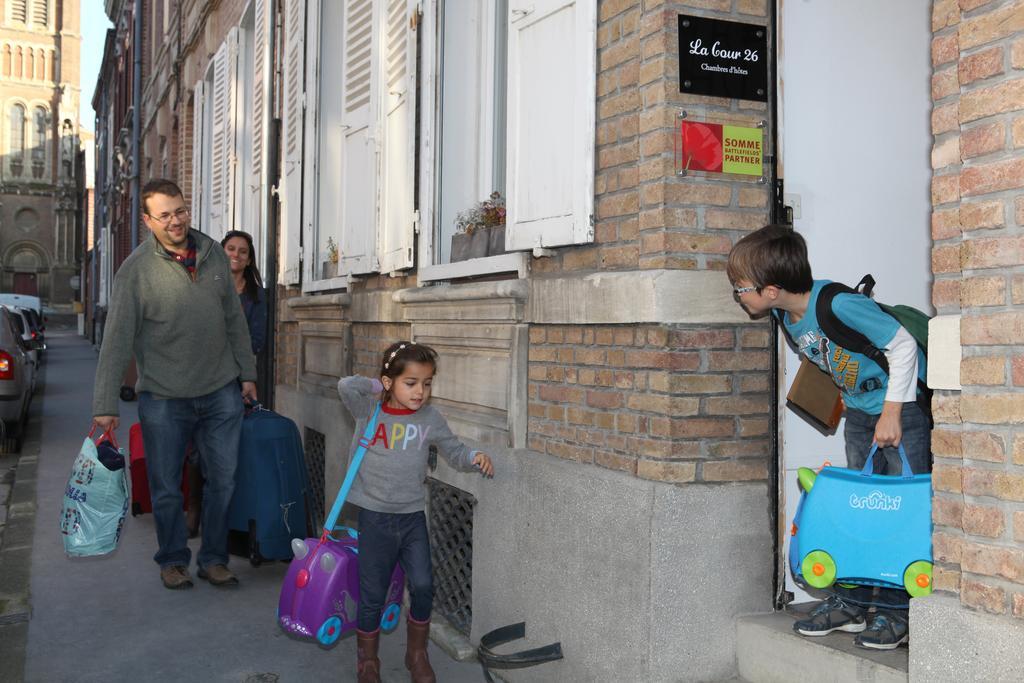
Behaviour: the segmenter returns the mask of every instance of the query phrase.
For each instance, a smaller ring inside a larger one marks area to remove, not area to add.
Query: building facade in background
[[[0,4],[0,190],[0,291],[37,295],[54,309],[70,311],[77,294],[80,254],[76,217],[78,210],[76,159],[79,150],[80,46],[78,0],[3,0]]]

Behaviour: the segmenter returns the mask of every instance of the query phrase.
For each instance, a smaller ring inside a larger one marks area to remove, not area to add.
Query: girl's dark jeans
[[[913,472],[917,474],[930,472],[932,468],[930,445],[931,428],[927,417],[916,402],[903,403],[901,414],[902,437],[901,441]],[[863,468],[874,438],[874,431],[879,417],[847,408],[844,434],[848,468],[859,470]],[[873,602],[879,606],[879,611],[905,620],[909,604],[909,596],[905,590],[898,589],[878,588],[878,597],[872,600],[873,588],[869,586],[846,588],[836,585],[836,594],[854,605],[864,606]],[[877,450],[873,460],[873,473],[898,476],[902,473],[902,465],[897,448],[888,447]]]
[[[417,621],[427,621],[431,617],[433,594],[432,568],[426,520],[423,512],[397,514],[376,512],[363,509],[359,511],[359,584],[358,629],[370,633],[379,627],[392,574],[396,563],[400,563],[405,573],[410,593],[410,616]]]

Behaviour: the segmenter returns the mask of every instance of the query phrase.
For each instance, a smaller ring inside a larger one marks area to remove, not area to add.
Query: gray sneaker
[[[855,638],[855,644],[863,648],[882,650],[891,650],[909,641],[909,629],[906,621],[893,615],[880,613],[875,615],[867,629]]]
[[[833,595],[821,603],[804,619],[796,621],[793,627],[796,632],[806,636],[824,636],[838,630],[853,633],[859,633],[864,631],[866,627],[863,610],[859,607],[844,602],[840,597]]]

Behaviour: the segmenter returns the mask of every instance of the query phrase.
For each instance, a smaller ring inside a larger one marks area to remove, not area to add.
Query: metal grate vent
[[[323,524],[325,517],[325,463],[326,441],[324,434],[306,427],[305,432],[304,447],[306,464],[309,481],[309,514],[312,520],[314,529]]]
[[[472,495],[434,479],[428,477],[429,501],[429,525],[435,589],[434,609],[448,619],[451,625],[468,636],[470,632],[472,620],[472,545],[473,513],[477,501]]]

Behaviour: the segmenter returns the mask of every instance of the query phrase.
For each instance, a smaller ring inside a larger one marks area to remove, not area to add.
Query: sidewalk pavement
[[[90,428],[92,390],[96,356],[89,344],[71,331],[48,337],[49,349],[44,369],[45,401],[37,402],[35,419],[40,428],[38,471],[34,473],[36,486],[35,525],[31,544],[31,617],[27,624],[24,667],[25,681],[219,681],[266,682],[355,681],[355,637],[347,636],[330,650],[288,638],[275,624],[277,598],[287,563],[268,563],[254,569],[244,558],[232,558],[231,567],[241,580],[238,589],[218,589],[195,577],[195,566],[191,567],[195,588],[172,592],[162,586],[157,565],[151,560],[157,542],[151,514],[127,518],[118,550],[107,557],[71,560],[64,555],[58,526],[63,492],[70,466]],[[404,668],[405,625],[381,639],[382,678],[385,682],[410,680]],[[429,652],[439,680],[447,683],[478,682],[484,679],[477,662],[455,662],[432,643]],[[128,428],[136,419],[136,403],[122,403],[118,440],[126,449]],[[7,659],[17,639],[12,637],[6,646],[0,643],[0,659]],[[0,665],[0,679],[12,681],[13,664]],[[8,640],[10,626],[0,626],[0,640]],[[0,573],[0,598],[8,575]],[[193,557],[198,551],[198,539],[192,539]],[[27,564],[28,552],[20,555]]]

